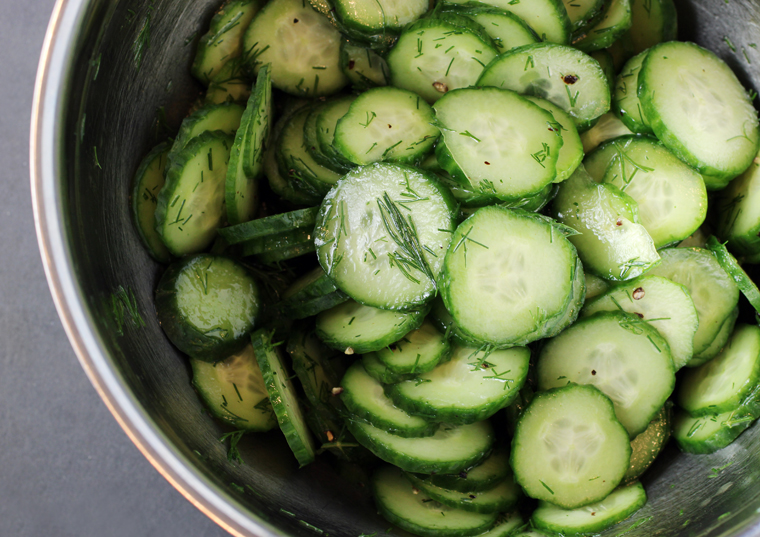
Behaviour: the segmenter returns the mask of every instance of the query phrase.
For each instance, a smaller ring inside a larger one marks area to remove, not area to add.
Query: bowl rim
[[[77,281],[68,237],[61,223],[65,220],[63,203],[58,180],[64,172],[64,139],[63,127],[69,91],[68,83],[77,52],[77,37],[92,0],[57,0],[50,18],[43,43],[35,82],[30,130],[30,177],[34,223],[41,257],[46,277],[55,306],[70,343],[95,390],[122,429],[142,454],[168,482],[198,509],[232,535],[243,537],[280,537],[286,534],[247,509],[198,470],[167,438],[132,393],[107,356],[106,346],[94,329],[94,323],[85,305],[85,297]]]

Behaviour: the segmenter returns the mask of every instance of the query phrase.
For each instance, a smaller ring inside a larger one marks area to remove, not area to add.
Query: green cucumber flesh
[[[377,358],[381,361],[392,371],[400,375],[418,375],[426,373],[434,368],[441,362],[448,360],[451,350],[450,345],[444,335],[437,331],[431,322],[425,321],[420,327],[408,333],[392,345],[377,351]]]
[[[219,234],[231,245],[242,243],[255,239],[287,232],[302,228],[313,228],[318,212],[318,208],[312,207],[268,216],[237,225],[219,229]]]
[[[155,228],[155,215],[157,204],[157,197],[165,182],[164,173],[170,146],[167,141],[157,146],[148,153],[140,164],[135,175],[131,203],[132,212],[136,228],[144,246],[152,258],[161,263],[171,262],[172,256]]]
[[[482,491],[490,489],[508,477],[511,473],[509,462],[509,450],[503,447],[497,447],[488,457],[477,465],[458,474],[438,474],[426,476],[421,474],[415,474],[418,478],[426,480],[435,486],[463,493],[471,491]]]
[[[509,477],[490,489],[476,492],[474,491],[460,492],[439,487],[417,477],[413,474],[406,475],[414,486],[434,500],[447,506],[477,513],[486,513],[503,512],[513,507],[520,497],[521,493],[519,486]]]
[[[630,464],[623,479],[623,484],[628,485],[637,480],[652,464],[670,439],[672,418],[671,403],[667,403],[649,424],[646,430],[635,437],[631,442],[632,451]]]

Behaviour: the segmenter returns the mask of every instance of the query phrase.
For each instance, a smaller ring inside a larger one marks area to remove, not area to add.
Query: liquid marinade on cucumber
[[[170,341],[190,359],[193,386],[223,435],[281,434],[301,467],[320,457],[330,464],[360,463],[380,514],[397,527],[424,537],[596,534],[634,515],[647,501],[640,479],[671,437],[684,453],[710,453],[728,445],[760,416],[760,329],[750,312],[760,307],[760,292],[741,265],[760,262],[760,128],[750,95],[722,59],[693,43],[678,42],[674,0],[552,0],[467,2],[459,0],[226,0],[198,41],[191,73],[204,87],[174,136],[149,151],[136,171],[130,209],[147,257],[167,266],[155,292],[156,316]]]

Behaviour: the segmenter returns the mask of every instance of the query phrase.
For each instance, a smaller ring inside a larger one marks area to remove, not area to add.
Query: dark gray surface
[[[14,3],[12,8],[0,16],[0,162],[4,164],[0,175],[3,197],[0,203],[0,248],[7,258],[0,264],[0,536],[98,537],[181,536],[223,536],[228,535],[188,502],[166,482],[139,453],[114,420],[92,387],[78,363],[58,319],[44,276],[33,225],[29,183],[28,138],[36,66],[54,0],[28,0]],[[9,0],[0,0],[0,6],[11,8]]]

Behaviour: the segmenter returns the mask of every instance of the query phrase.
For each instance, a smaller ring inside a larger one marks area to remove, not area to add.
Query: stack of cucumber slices
[[[154,147],[138,168],[131,202],[137,230],[150,256],[168,266],[156,289],[157,317],[170,341],[191,359],[194,386],[212,415],[240,433],[280,429],[301,467],[320,457],[360,463],[374,470],[371,486],[379,512],[394,525],[422,537],[596,534],[634,514],[647,500],[640,478],[672,436],[685,453],[711,453],[728,445],[760,416],[760,328],[748,311],[760,309],[760,292],[741,265],[760,261],[760,126],[750,97],[723,60],[696,45],[677,41],[673,0],[553,0],[464,2],[457,0],[227,0],[199,42],[191,73],[206,88],[174,138]]]

